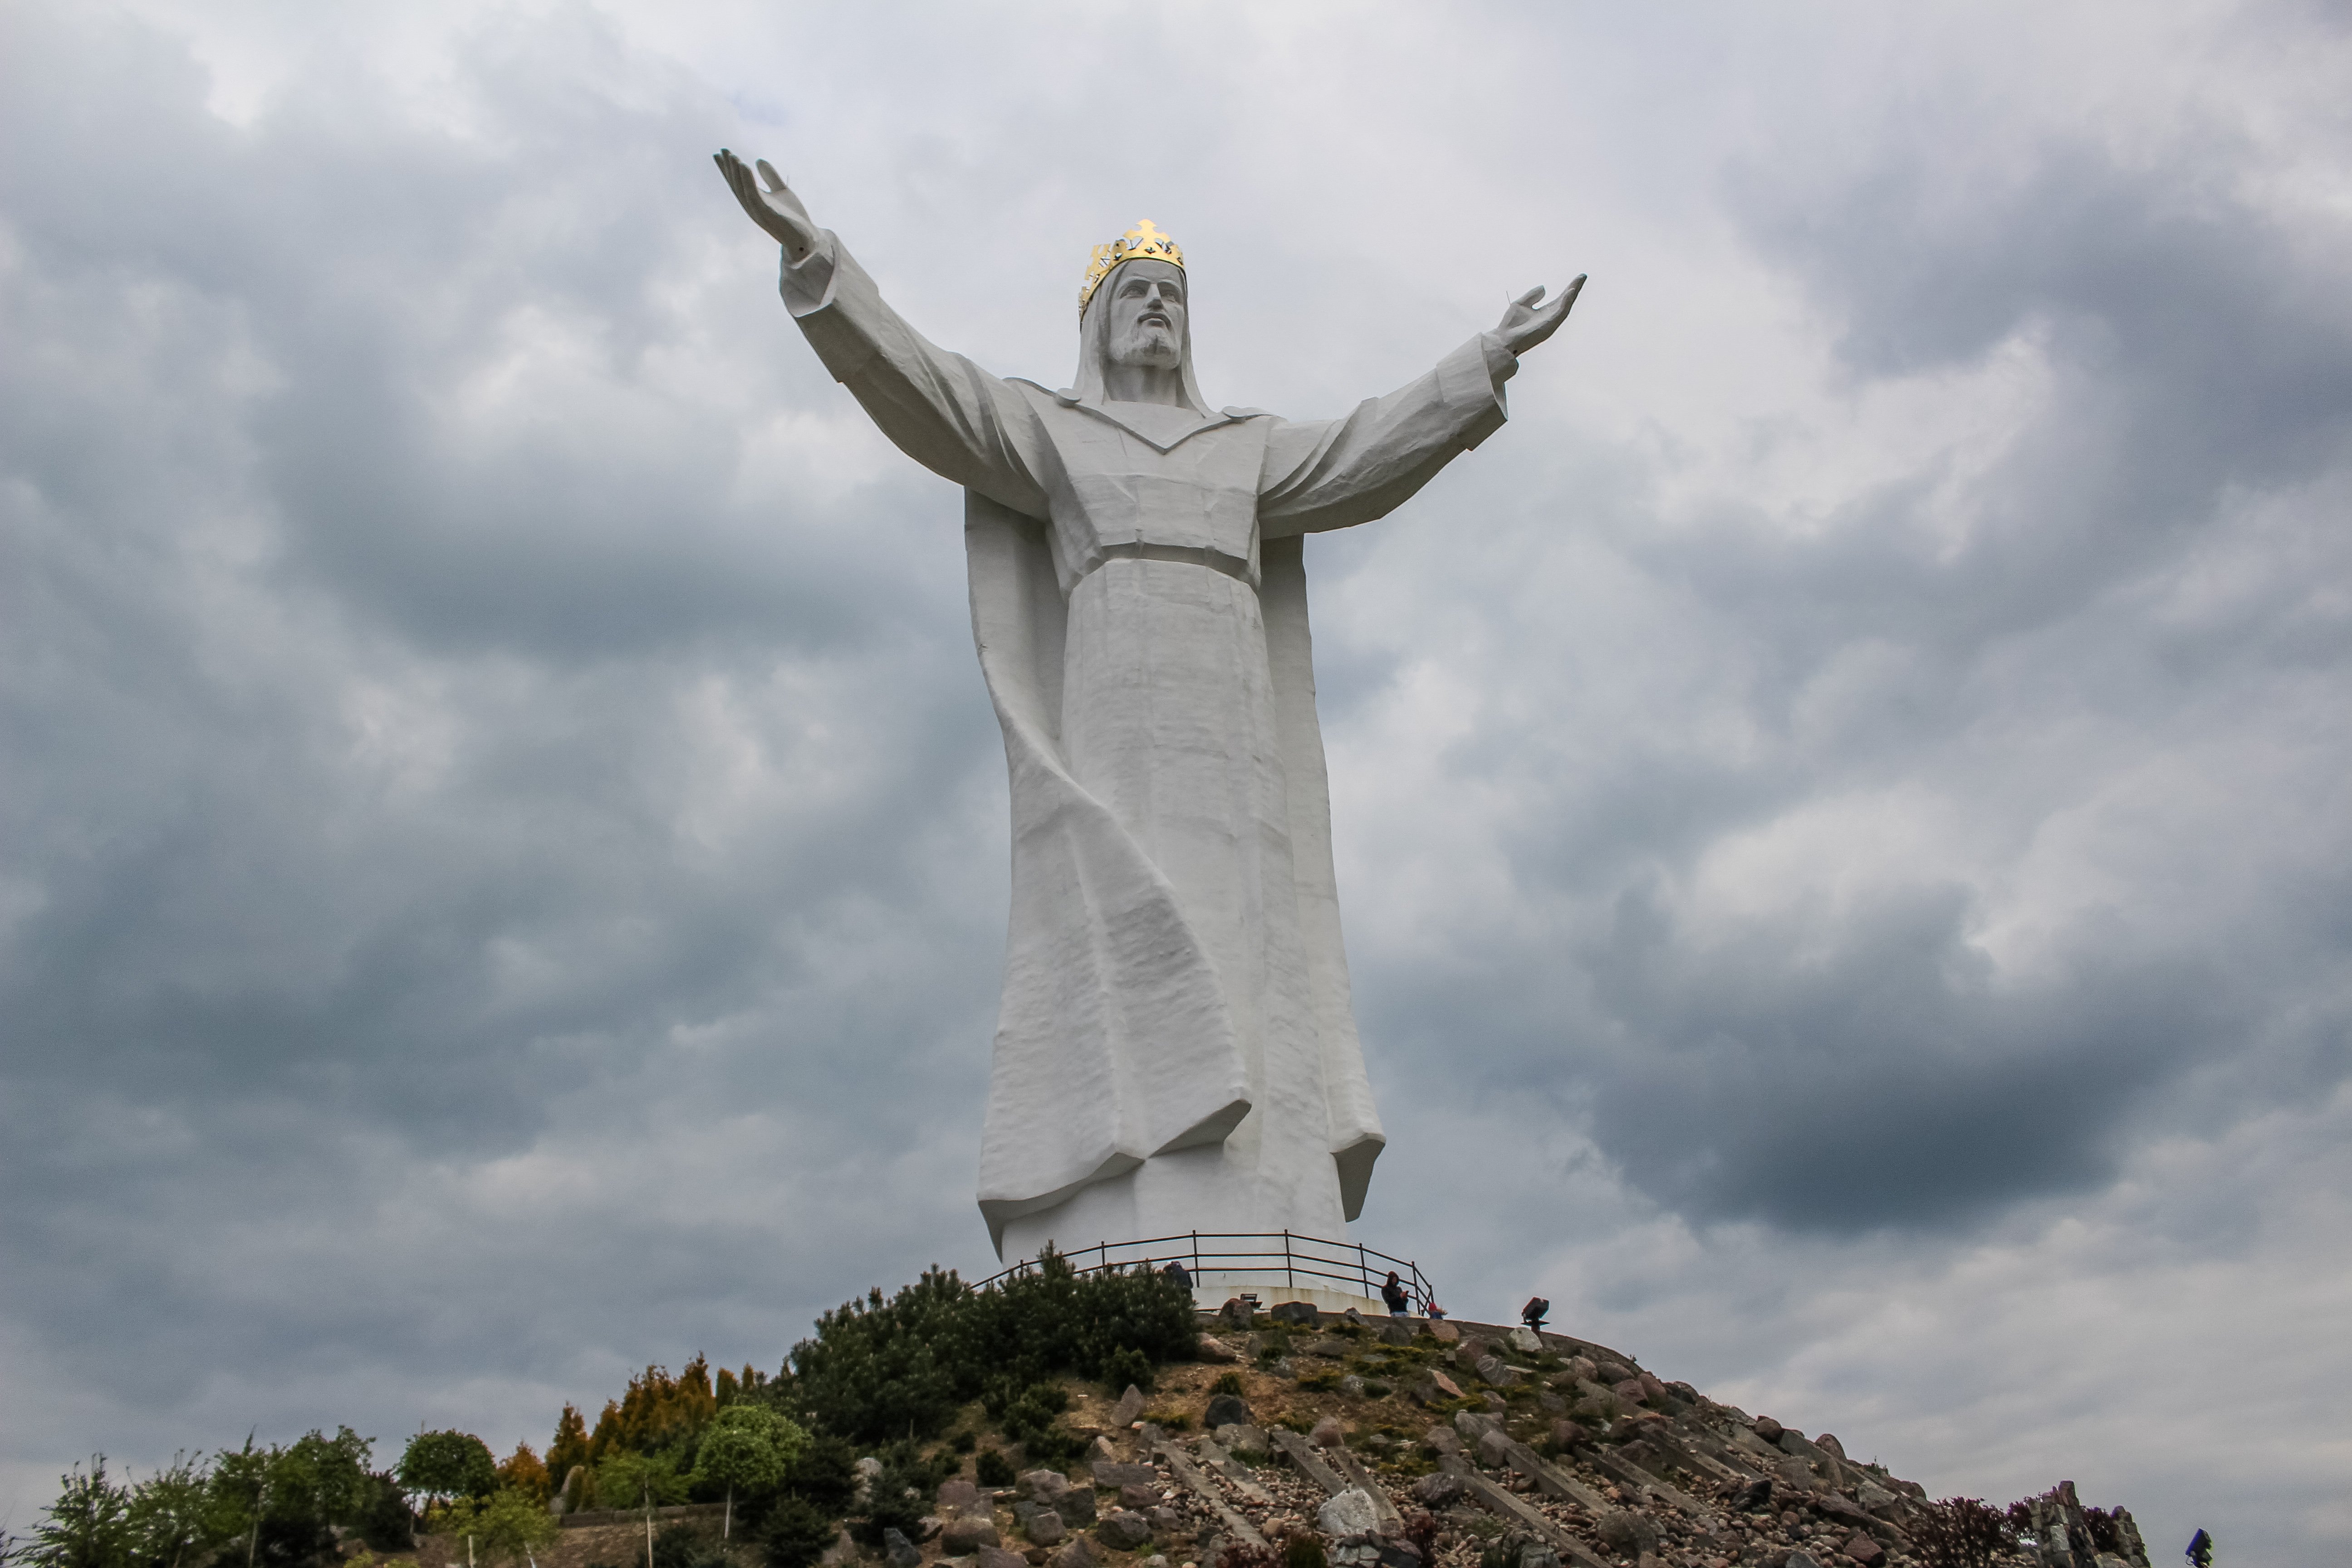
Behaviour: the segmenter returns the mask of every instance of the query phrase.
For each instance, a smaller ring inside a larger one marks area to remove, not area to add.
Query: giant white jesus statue
[[[1315,703],[1302,549],[1304,535],[1378,520],[1505,422],[1504,381],[1564,321],[1584,279],[1548,303],[1538,287],[1421,378],[1334,421],[1291,421],[1249,407],[1210,408],[1194,379],[1183,255],[1147,220],[1096,251],[1080,294],[1078,364],[1068,389],[999,378],[920,336],[763,160],[753,170],[724,150],[717,162],[747,214],[782,246],[782,299],[819,358],[901,450],[962,489],[973,632],[1007,750],[1013,816],[1011,927],[980,1169],[979,1205],[1001,1258],[1198,1230],[1338,1236],[1359,1215],[1383,1139],[1352,1014],[1335,889],[1328,788]]]

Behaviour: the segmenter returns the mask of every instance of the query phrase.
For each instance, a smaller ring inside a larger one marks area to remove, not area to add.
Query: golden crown
[[[1181,269],[1184,267],[1181,249],[1171,237],[1158,230],[1150,219],[1143,218],[1117,240],[1094,247],[1079,298],[1081,317],[1097,287],[1117,266],[1129,259],[1147,258],[1166,261]]]

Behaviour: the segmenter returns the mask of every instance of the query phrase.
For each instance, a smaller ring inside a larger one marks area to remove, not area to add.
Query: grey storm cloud
[[[2347,48],[2328,12],[2258,6],[2133,25],[2086,51],[2068,16],[1819,6],[1765,20],[1722,7],[1697,26],[1521,5],[1143,15],[937,6],[917,26],[789,5],[718,24],[614,4],[370,15],[344,36],[268,9],[22,5],[0,24],[0,1360],[6,1527],[21,1530],[61,1467],[350,1421],[391,1445],[423,1423],[530,1440],[650,1360],[777,1361],[822,1309],[930,1263],[993,1268],[970,1196],[1006,900],[1003,757],[969,644],[954,491],[889,452],[806,351],[707,160],[718,145],[776,157],[924,330],[1010,374],[1060,377],[1083,248],[1148,211],[1193,251],[1212,395],[1317,416],[1418,373],[1530,282],[1591,268],[1576,321],[1511,384],[1513,423],[1390,521],[1312,543],[1318,658],[1357,1005],[1391,1137],[1362,1230],[1434,1269],[1457,1312],[1496,1314],[1539,1287],[1589,1331],[1955,1490],[2042,1488],[2065,1473],[2168,1530],[2215,1523],[2237,1562],[2301,1561],[2352,1530],[2300,1457],[2324,1429],[2345,1213],[2352,772],[2352,306],[2323,170],[2344,139],[2313,71]],[[2183,1398],[2246,1413],[2244,1452],[2157,1445]],[[2181,1342],[2244,1345],[2225,1389],[2177,1360]],[[1136,113],[1139,59],[1182,134]]]

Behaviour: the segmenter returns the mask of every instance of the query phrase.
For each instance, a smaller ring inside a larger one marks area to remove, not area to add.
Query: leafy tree
[[[601,1461],[606,1454],[617,1450],[644,1454],[677,1447],[698,1434],[717,1414],[718,1405],[704,1356],[697,1355],[674,1379],[660,1366],[648,1366],[643,1374],[632,1379],[620,1402],[607,1402],[590,1440],[591,1461]]]
[[[544,1508],[552,1494],[552,1484],[549,1469],[527,1443],[519,1442],[513,1454],[496,1468],[500,1486],[520,1490]]]
[[[600,1460],[594,1471],[596,1496],[600,1507],[624,1510],[663,1506],[688,1501],[688,1484],[668,1457],[616,1451]]]
[[[565,1484],[573,1467],[589,1464],[592,1459],[587,1428],[577,1408],[567,1402],[563,1408],[546,1458],[546,1468],[554,1485],[560,1487]]]
[[[412,1494],[422,1493],[431,1501],[461,1497],[478,1498],[488,1495],[498,1485],[496,1464],[486,1443],[468,1434],[450,1430],[420,1433],[409,1442],[395,1470],[398,1479]]]
[[[200,1560],[225,1543],[229,1532],[224,1530],[207,1467],[181,1454],[172,1464],[132,1488],[128,1511],[134,1561],[150,1568],[179,1568]]]
[[[490,1563],[520,1561],[533,1563],[532,1549],[551,1544],[560,1533],[561,1526],[541,1500],[514,1486],[502,1487],[486,1498],[461,1498],[441,1511],[436,1520],[436,1532],[469,1539],[477,1552]]]
[[[37,1568],[131,1568],[134,1542],[129,1490],[108,1479],[103,1454],[93,1456],[87,1473],[78,1467],[60,1478],[62,1489],[47,1507],[23,1556]]]
[[[702,1436],[692,1479],[697,1483],[726,1489],[726,1508],[722,1527],[722,1541],[730,1537],[735,1492],[765,1492],[779,1486],[805,1441],[805,1434],[796,1425],[764,1405],[737,1403],[721,1411],[716,1423]]]

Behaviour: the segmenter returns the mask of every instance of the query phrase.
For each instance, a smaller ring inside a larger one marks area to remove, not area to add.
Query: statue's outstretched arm
[[[783,247],[788,262],[795,266],[806,260],[818,243],[821,232],[810,218],[803,204],[765,159],[756,160],[757,174],[730,150],[721,149],[713,159],[750,218]]]
[[[814,349],[895,445],[930,470],[1031,517],[1044,516],[1048,505],[1038,479],[1042,440],[1034,412],[1018,391],[967,359],[930,343],[881,298],[872,280],[830,232],[815,226],[800,199],[764,159],[748,166],[730,151],[721,150],[714,160],[748,216],[784,249],[783,298]]]
[[[1549,339],[1564,321],[1586,281],[1586,275],[1579,274],[1560,295],[1545,304],[1539,304],[1547,291],[1545,286],[1537,286],[1509,304],[1495,333],[1515,358]]]

